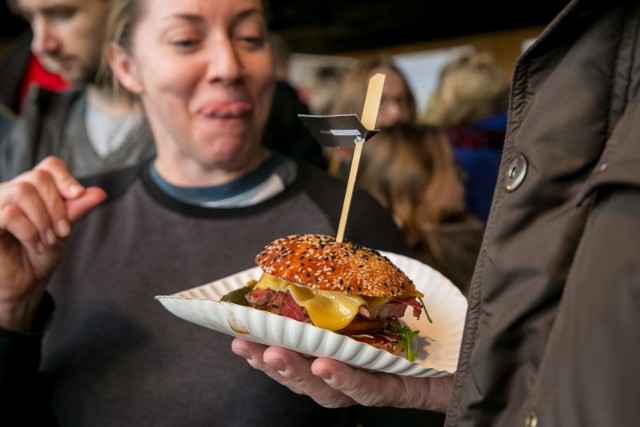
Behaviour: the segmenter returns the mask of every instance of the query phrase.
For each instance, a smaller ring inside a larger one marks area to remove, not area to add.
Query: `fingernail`
[[[45,248],[42,242],[38,241],[36,244],[36,249],[37,253],[41,255],[45,252]]]
[[[82,191],[82,187],[77,184],[71,184],[69,185],[68,186],[68,190],[73,197],[78,196],[81,192]]]
[[[62,238],[67,237],[70,233],[71,230],[69,222],[65,219],[60,219],[57,223],[57,227],[58,236]]]
[[[57,241],[56,235],[52,229],[48,229],[45,233],[46,242],[50,245],[55,245]]]

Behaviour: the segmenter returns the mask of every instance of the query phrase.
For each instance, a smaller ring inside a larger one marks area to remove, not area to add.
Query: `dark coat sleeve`
[[[39,367],[41,355],[41,345],[44,332],[51,318],[54,307],[53,301],[49,294],[45,294],[33,324],[33,333],[20,333],[0,328],[0,425],[5,426],[32,425],[46,426],[50,424],[50,411],[45,399],[43,385],[39,376]]]

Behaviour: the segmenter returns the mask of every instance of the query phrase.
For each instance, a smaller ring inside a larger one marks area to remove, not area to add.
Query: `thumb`
[[[86,213],[104,201],[108,197],[105,191],[97,187],[89,187],[84,191],[80,197],[66,201],[66,205],[69,219],[72,223],[83,217]]]

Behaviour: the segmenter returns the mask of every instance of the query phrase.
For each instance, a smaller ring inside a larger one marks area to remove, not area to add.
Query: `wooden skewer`
[[[374,130],[380,104],[385,78],[384,74],[378,73],[369,80],[361,121],[365,128],[369,130]],[[336,238],[336,242],[342,242],[344,238],[344,234],[349,210],[362,151],[365,141],[363,137],[362,139],[356,141],[347,184],[347,188],[344,200],[340,221]]]

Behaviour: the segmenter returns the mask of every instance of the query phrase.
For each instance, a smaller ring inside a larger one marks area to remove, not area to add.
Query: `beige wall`
[[[353,52],[344,52],[342,55],[354,57],[360,57],[382,52],[387,53],[391,55],[448,48],[469,45],[480,51],[486,51],[492,53],[505,72],[508,76],[512,75],[515,62],[521,52],[523,43],[527,40],[536,38],[542,31],[543,27],[536,27],[534,28],[529,28],[483,34],[479,34],[457,38],[431,41],[420,43],[398,46],[381,50],[372,50]]]
[[[523,41],[537,37],[543,28],[526,28],[508,31],[475,35],[449,39],[437,40],[413,44],[398,46],[391,48],[385,48],[384,51],[390,54],[397,54],[459,46],[464,45],[472,45],[478,50],[491,52],[497,59],[507,73],[511,75],[513,69],[513,65],[520,52]],[[378,50],[369,50],[371,51],[348,52],[336,53],[340,55],[355,57],[359,57],[374,53],[381,52]],[[0,39],[0,52],[11,40]]]

